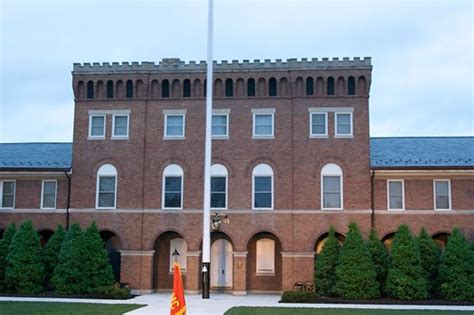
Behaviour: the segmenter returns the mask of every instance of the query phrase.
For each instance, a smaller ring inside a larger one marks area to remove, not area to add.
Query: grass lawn
[[[428,311],[412,310],[408,311],[400,310],[380,310],[358,309],[319,309],[297,308],[271,307],[234,307],[226,312],[225,315],[288,315],[308,315],[312,314],[317,315],[395,315],[399,314],[406,315],[450,315],[473,314],[469,311],[464,312],[460,311]]]
[[[76,314],[121,314],[144,306],[145,305],[133,304],[97,304],[75,303],[38,302],[19,302],[8,301],[4,302],[0,302],[0,315],[9,314]]]

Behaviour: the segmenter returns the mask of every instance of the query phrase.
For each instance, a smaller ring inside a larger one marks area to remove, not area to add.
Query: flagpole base
[[[210,293],[210,263],[203,263],[202,274],[202,299],[209,299]]]

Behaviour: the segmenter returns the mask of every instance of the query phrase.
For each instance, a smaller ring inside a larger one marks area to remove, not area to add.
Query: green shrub
[[[389,260],[389,255],[387,250],[381,241],[378,237],[375,230],[371,229],[367,243],[367,248],[370,254],[371,259],[375,269],[376,274],[376,278],[380,288],[380,293],[382,293],[384,288],[387,275]]]
[[[98,287],[90,290],[89,293],[92,297],[106,299],[126,299],[130,298],[130,295],[131,289],[127,287],[121,288],[120,288],[113,286],[106,286],[102,287]]]
[[[16,231],[16,227],[15,223],[11,223],[3,233],[3,237],[0,241],[0,291],[6,291],[7,287],[5,281],[5,277],[7,262],[7,258],[9,251],[9,247]]]
[[[311,303],[316,301],[318,297],[318,296],[315,292],[307,291],[285,291],[282,293],[281,302],[284,303]]]
[[[380,297],[379,285],[376,279],[376,272],[369,253],[356,223],[349,224],[349,231],[346,237],[340,253],[336,269],[336,289],[338,294],[345,299],[370,299]]]
[[[470,248],[470,245],[462,233],[458,228],[455,228],[448,239],[447,245],[441,259],[441,263],[439,270],[440,293],[446,298],[450,300],[460,301],[465,300],[474,300],[474,254]]]
[[[417,300],[426,299],[428,295],[425,277],[421,266],[419,250],[415,239],[406,225],[401,225],[396,232],[391,251],[390,263],[386,283],[386,292],[390,297],[402,300]]]
[[[51,285],[51,280],[53,276],[55,267],[57,266],[59,259],[60,250],[65,237],[65,231],[62,225],[58,225],[56,230],[42,250],[42,259],[44,264],[45,272],[45,283],[47,288],[51,288],[52,284]]]
[[[435,242],[427,232],[425,228],[422,228],[419,235],[417,239],[419,248],[421,265],[423,270],[424,275],[427,285],[428,292],[433,293],[436,285],[438,266],[439,268],[439,249]]]
[[[43,288],[44,270],[44,266],[41,257],[41,248],[39,236],[35,230],[31,221],[29,220],[23,223],[15,234],[9,248],[9,253],[7,257],[7,264],[5,280],[7,286],[15,292],[23,294],[34,294],[42,292]]]
[[[336,283],[336,266],[339,255],[340,247],[339,243],[335,236],[335,229],[331,226],[329,230],[328,237],[320,254],[317,256],[315,264],[315,285],[316,291],[319,295],[324,296],[334,296],[336,293],[335,289]]]

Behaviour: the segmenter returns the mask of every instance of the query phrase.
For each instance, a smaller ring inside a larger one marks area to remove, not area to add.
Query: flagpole
[[[212,113],[213,78],[213,0],[209,0],[208,5],[208,28],[207,63],[206,105],[206,115],[205,124],[206,128],[205,133],[205,152],[204,175],[204,192],[203,221],[202,268],[202,299],[209,299],[210,279],[210,179],[211,181],[210,175],[212,150],[211,135]]]

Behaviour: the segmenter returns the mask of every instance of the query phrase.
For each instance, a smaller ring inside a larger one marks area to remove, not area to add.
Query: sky
[[[473,2],[469,0],[423,1],[340,1],[214,0],[214,60],[356,57],[372,56],[373,72],[369,103],[371,136],[474,136],[473,73]],[[74,62],[152,61],[159,62],[162,58],[175,57],[188,61],[206,59],[207,35],[207,1],[116,0],[112,1],[64,0],[48,1],[0,0],[0,142],[54,142],[72,141],[74,107],[71,71]]]

